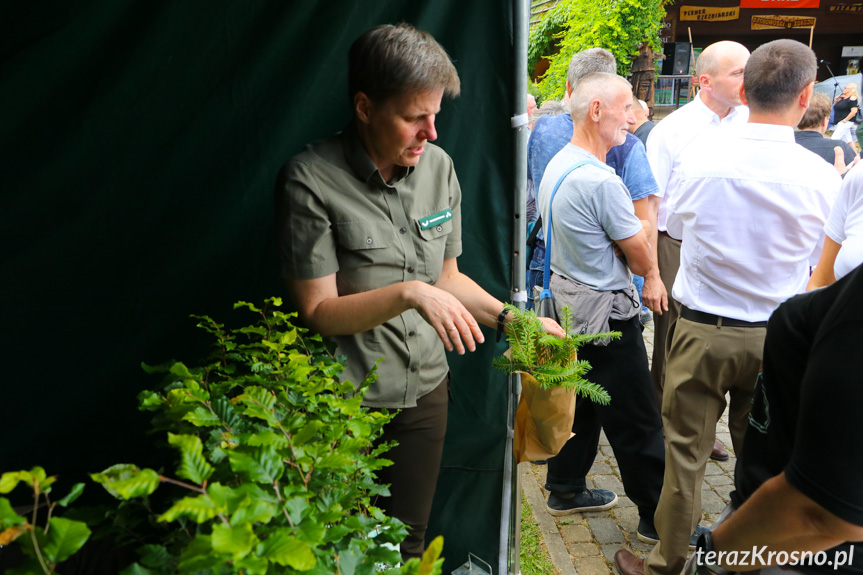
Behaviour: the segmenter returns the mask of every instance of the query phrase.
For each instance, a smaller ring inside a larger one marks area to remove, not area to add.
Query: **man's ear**
[[[571,86],[569,81],[567,79],[565,86],[566,96],[569,97],[571,96],[572,90],[572,86]]]
[[[590,119],[595,122],[598,122],[600,118],[601,102],[599,99],[594,99],[596,100],[591,101],[590,105],[589,110]]]
[[[810,102],[812,95],[814,91],[814,82],[807,84],[801,91],[799,97],[799,103],[801,107],[805,109],[809,107]]]
[[[373,104],[369,97],[364,92],[357,92],[354,96],[354,106],[356,117],[364,123],[370,123],[370,115]]]
[[[704,89],[705,87],[712,88],[710,77],[706,74],[701,74],[698,78],[699,88]]]
[[[741,83],[740,92],[740,99],[742,104],[748,106],[748,101],[746,97],[745,88],[746,87],[742,84]]]

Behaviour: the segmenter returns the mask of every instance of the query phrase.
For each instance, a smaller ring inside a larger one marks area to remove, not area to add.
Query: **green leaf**
[[[300,431],[293,435],[292,440],[293,444],[297,446],[303,445],[311,439],[325,424],[325,423],[319,420],[312,420],[301,429]]]
[[[15,512],[8,499],[0,497],[0,528],[4,529],[22,524],[26,522],[26,519]]]
[[[160,570],[154,570],[147,568],[136,562],[130,565],[121,571],[120,571],[119,575],[164,575],[166,571]]]
[[[189,517],[197,523],[203,523],[227,511],[227,504],[214,502],[209,496],[203,494],[196,497],[185,497],[177,502],[156,519],[160,522],[168,522],[173,521],[182,516]]]
[[[328,468],[337,469],[341,469],[350,465],[352,461],[349,457],[337,452],[333,452],[320,459],[317,463],[317,468],[322,469]]]
[[[28,471],[24,470],[4,473],[0,477],[0,493],[9,493],[21,482],[26,483],[31,490],[37,485],[40,493],[46,493],[50,492],[49,486],[56,481],[56,477],[47,477],[45,470],[41,467],[37,466]]]
[[[68,495],[61,499],[57,503],[63,507],[67,507],[81,496],[85,488],[85,483],[78,483],[73,486]]]
[[[231,469],[235,472],[247,477],[252,481],[263,483],[273,483],[281,477],[284,471],[284,465],[281,458],[273,448],[268,446],[262,446],[250,450],[239,448],[228,452]]]
[[[140,470],[133,464],[116,464],[99,473],[91,474],[91,479],[100,484],[116,498],[128,499],[145,496],[152,494],[160,484],[160,479],[158,473],[151,469]]]
[[[260,313],[262,311],[252,304],[244,301],[240,301],[233,304],[233,309],[238,309],[242,307],[248,308],[251,311]]]
[[[161,408],[164,404],[164,400],[161,394],[151,391],[146,390],[139,393],[137,398],[139,403],[139,410],[144,411],[155,411]]]
[[[245,499],[237,508],[230,517],[230,524],[235,526],[245,523],[251,524],[258,523],[269,523],[276,512],[276,507],[263,501]]]
[[[170,368],[170,373],[184,379],[190,379],[195,380],[195,377],[183,363],[179,362],[173,364]]]
[[[197,535],[187,547],[183,551],[180,558],[178,566],[179,573],[213,572],[217,572],[216,569],[222,562],[221,558],[212,553],[212,548],[209,536],[201,535]]]
[[[198,406],[198,407],[184,415],[182,419],[189,422],[198,427],[211,427],[220,425],[221,421],[218,416],[204,406]]]
[[[282,566],[290,567],[299,571],[307,571],[313,568],[317,561],[309,545],[290,535],[288,529],[279,529],[271,534],[258,548],[258,555],[266,558]]]
[[[203,446],[199,437],[192,435],[176,435],[169,432],[168,437],[169,444],[179,449],[181,456],[181,462],[177,470],[177,474],[181,477],[189,480],[198,485],[202,485],[214,472],[214,467],[208,463],[203,454]]]
[[[85,523],[58,517],[52,517],[49,522],[49,527],[41,551],[44,557],[53,563],[58,563],[64,561],[81,548],[92,533]]]
[[[229,554],[234,561],[241,559],[250,553],[258,541],[253,531],[252,525],[248,523],[236,526],[218,524],[213,527],[211,538],[212,546],[213,550],[219,553]]]
[[[233,567],[238,573],[241,569],[243,573],[249,575],[266,575],[269,564],[268,560],[262,557],[259,557],[253,554],[249,554],[241,560],[235,561]]]
[[[147,567],[160,570],[172,570],[176,562],[176,558],[168,552],[164,545],[147,544],[137,550],[142,564]]]

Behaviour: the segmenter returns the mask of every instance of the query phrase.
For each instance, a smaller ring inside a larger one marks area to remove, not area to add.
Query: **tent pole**
[[[511,302],[523,310],[526,303],[525,279],[526,261],[525,257],[526,225],[524,218],[526,201],[527,159],[527,65],[529,10],[529,0],[513,0],[513,73],[514,111],[512,117],[512,126],[514,133],[513,230],[511,290]],[[508,410],[506,450],[504,459],[499,556],[499,574],[518,575],[520,571],[519,559],[520,553],[520,541],[521,491],[517,465],[513,457],[513,445],[515,414],[521,389],[520,377],[515,374],[508,378]]]

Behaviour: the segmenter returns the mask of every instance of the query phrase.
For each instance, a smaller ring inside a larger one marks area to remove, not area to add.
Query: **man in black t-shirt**
[[[863,541],[863,383],[863,355],[859,344],[863,329],[863,265],[829,287],[792,298],[778,308],[769,321],[765,344],[763,369],[756,391],[742,453],[737,463],[732,504],[738,510],[714,530],[711,543],[707,537],[699,541],[699,548],[685,572],[720,572],[716,565],[735,571],[746,571],[784,563],[794,570],[808,574],[835,573],[863,574],[863,548],[855,553],[853,541]]]

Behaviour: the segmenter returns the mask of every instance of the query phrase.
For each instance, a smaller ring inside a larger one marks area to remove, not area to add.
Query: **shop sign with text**
[[[735,20],[739,18],[739,7],[718,7],[688,6],[680,6],[680,21],[722,21]]]
[[[752,16],[751,30],[778,29],[809,28],[815,27],[816,18],[796,16],[766,15]]]

